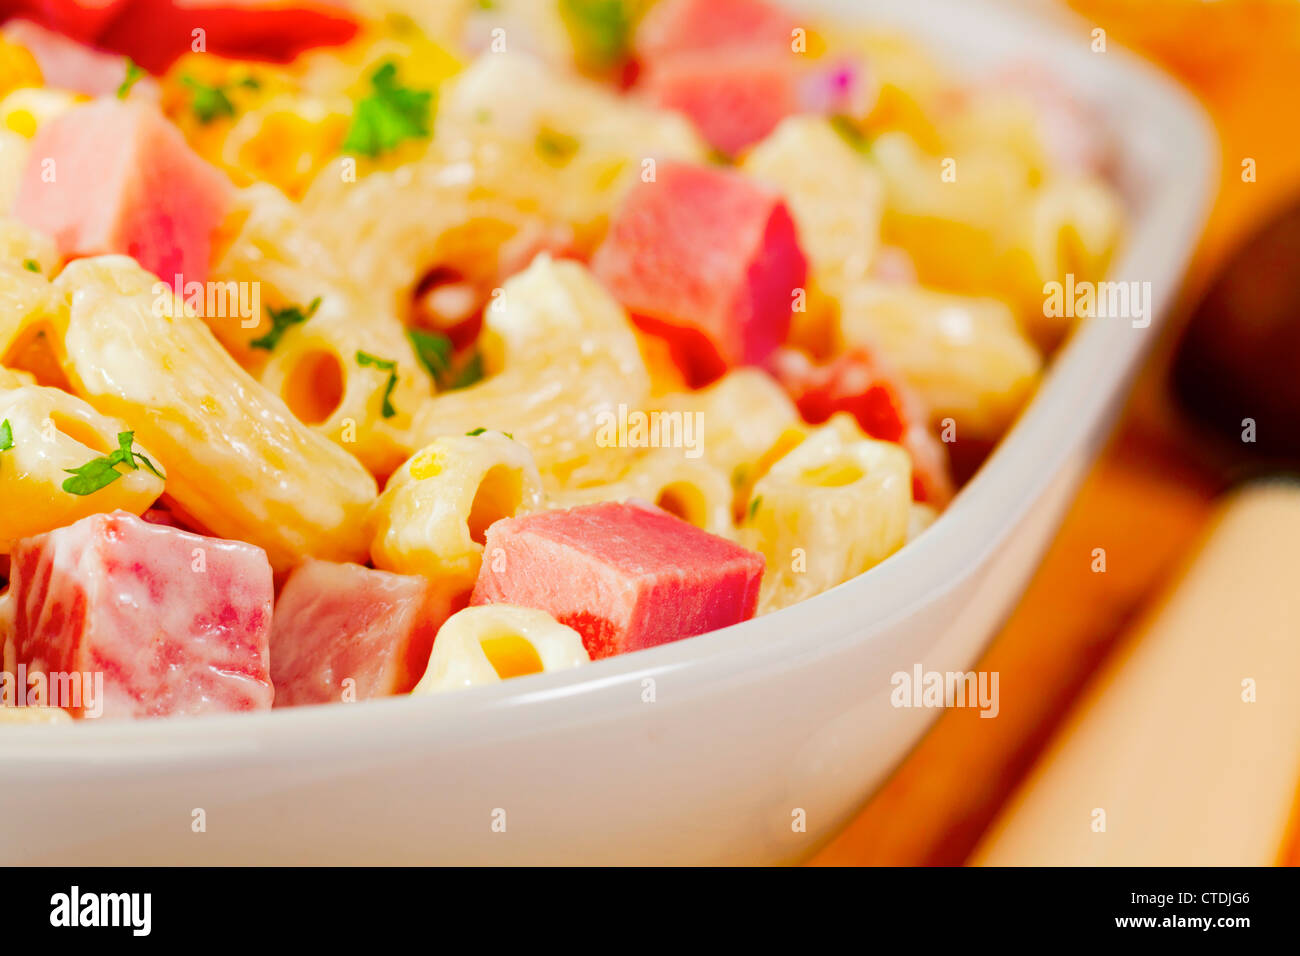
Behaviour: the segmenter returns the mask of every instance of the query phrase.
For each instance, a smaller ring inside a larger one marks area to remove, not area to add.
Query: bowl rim
[[[1150,132],[1165,154],[1108,279],[1151,281],[1153,322],[1141,330],[1120,319],[1090,319],[1059,351],[1029,405],[945,512],[921,536],[872,569],[819,595],[768,615],[699,636],[555,673],[530,676],[458,693],[152,721],[115,721],[10,727],[0,734],[0,757],[9,772],[81,772],[88,764],[105,773],[130,773],[144,765],[268,761],[289,747],[302,758],[335,754],[349,746],[388,750],[437,741],[529,736],[620,708],[639,707],[642,681],[675,675],[674,700],[706,695],[714,682],[819,659],[871,638],[920,607],[950,594],[1000,547],[1098,421],[1159,331],[1208,210],[1217,155],[1211,124],[1192,96],[1149,63],[1110,43],[1106,61],[1111,86],[1124,89],[1124,109]],[[953,45],[978,43],[967,32],[1012,29],[1039,43],[1045,68],[1062,79],[1072,66],[1089,75],[1087,45],[1060,25],[976,0],[917,0],[900,8],[881,0],[814,0],[818,15],[848,16],[907,33],[928,47],[942,31]],[[1121,141],[1116,148],[1132,163],[1137,146]],[[849,627],[865,606],[874,609],[871,621]],[[514,711],[529,708],[526,721]]]

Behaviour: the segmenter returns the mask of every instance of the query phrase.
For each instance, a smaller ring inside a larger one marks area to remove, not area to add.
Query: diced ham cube
[[[103,717],[136,718],[270,709],[274,695],[267,666],[273,592],[272,572],[264,550],[249,544],[207,537],[148,522],[122,511],[86,517],[70,526],[19,541],[12,555],[14,655],[31,673],[103,673]]]
[[[209,269],[213,235],[229,208],[231,185],[225,176],[195,154],[175,127],[152,104],[105,99],[72,109],[43,127],[32,142],[13,212],[20,221],[55,238],[64,257],[118,253],[130,255],[144,268],[171,284],[179,274],[183,283],[205,281]]]
[[[45,85],[95,96],[115,95],[127,76],[127,60],[122,56],[99,51],[28,20],[17,20],[6,24],[4,30],[6,36],[26,49],[37,60]],[[142,78],[132,86],[132,95],[138,95],[149,89],[156,98],[157,86],[151,80]]]
[[[17,0],[15,14],[23,15],[65,35],[106,50],[128,55],[151,72],[161,73],[181,55],[191,51],[196,29],[202,29],[206,52],[223,56],[286,62],[312,47],[345,43],[354,37],[359,26],[343,0]]]
[[[487,530],[484,561],[470,604],[504,603],[541,609],[581,634],[586,649],[593,660],[674,641],[747,620],[755,613],[764,563],[763,557],[648,505],[631,502],[605,502],[559,511],[548,511],[497,521]]]
[[[661,61],[644,71],[636,89],[656,106],[685,113],[710,145],[731,157],[766,137],[783,119],[803,111],[806,69],[792,54],[741,50],[678,55]]]
[[[629,311],[638,326],[669,341],[675,359],[693,385],[704,384],[739,364],[760,364],[784,340],[789,328],[795,291],[804,287],[808,269],[790,213],[780,197],[735,172],[667,161],[658,165],[656,181],[634,184],[591,263],[594,273]]]
[[[410,692],[424,672],[437,630],[448,615],[445,599],[438,597],[428,578],[397,574],[348,563],[337,563],[312,559],[295,569],[282,589],[274,611],[271,641],[272,679],[276,689],[275,707],[341,701],[349,688],[361,700]],[[350,678],[355,683],[349,687],[343,683]]]
[[[825,365],[815,365],[804,352],[784,348],[774,354],[769,366],[809,424],[821,424],[838,411],[852,414],[862,431],[873,438],[900,444],[910,453],[913,463],[913,499],[942,507],[952,498],[953,488],[946,451],[926,427],[927,417],[918,396],[895,374],[866,349],[855,348],[836,357]]]
[[[800,25],[791,15],[778,6],[758,0],[665,0],[652,7],[638,27],[634,43],[637,56],[644,63],[653,63],[670,56],[739,47],[774,53],[792,51],[793,31]]]
[[[764,138],[786,117],[802,112],[864,114],[869,104],[861,70],[853,63],[824,64],[809,59],[794,41],[798,22],[782,9],[757,0],[669,0],[653,7],[636,34],[636,50],[639,57],[637,91],[657,106],[685,113],[714,148],[732,156]]]

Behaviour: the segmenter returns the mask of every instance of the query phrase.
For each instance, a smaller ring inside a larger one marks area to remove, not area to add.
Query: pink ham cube
[[[272,678],[276,689],[275,707],[341,701],[349,687],[360,700],[409,692],[424,673],[436,632],[449,613],[444,599],[437,597],[429,579],[370,569],[360,565],[309,560],[293,571],[281,592],[275,608],[271,639]]]
[[[69,526],[19,541],[12,555],[12,586],[14,597],[14,651],[29,672],[103,674],[103,717],[136,718],[270,709],[274,697],[267,663],[273,592],[272,572],[265,551],[253,545],[197,535],[118,512],[89,516]]]
[[[784,118],[802,111],[802,93],[805,71],[791,54],[741,51],[677,55],[654,65],[637,87],[656,106],[684,113],[712,146],[731,157],[766,137]]]
[[[580,633],[592,660],[682,639],[747,620],[755,613],[764,563],[763,557],[648,505],[631,502],[604,502],[565,510],[541,512],[495,522],[487,531],[483,563],[470,604],[505,603],[541,609]]]
[[[784,118],[801,113],[862,115],[869,108],[871,95],[861,70],[851,63],[810,66],[797,54],[738,49],[711,53],[682,54],[662,60],[646,71],[637,89],[656,106],[685,113],[711,146],[732,157],[767,137]]]
[[[784,10],[761,0],[665,0],[653,6],[638,28],[635,39],[637,57],[646,64],[656,63],[668,56],[738,47],[745,47],[772,53],[792,51],[793,31],[800,24]]]
[[[122,56],[98,51],[28,20],[17,20],[4,25],[5,35],[31,53],[40,68],[45,85],[95,96],[111,96],[116,94],[126,78],[128,61]],[[157,84],[150,78],[141,78],[131,88],[131,96],[146,95],[156,100],[158,96]]]
[[[794,292],[804,287],[808,270],[789,211],[779,196],[735,172],[674,162],[660,162],[655,182],[638,182],[629,193],[592,261],[593,271],[645,331],[667,339],[675,359],[693,385],[705,384],[737,364],[760,364],[784,340],[789,328]]]
[[[686,114],[712,146],[732,156],[763,139],[786,117],[802,112],[862,114],[870,104],[861,68],[849,61],[829,66],[809,58],[803,48],[795,43],[798,21],[779,8],[757,0],[669,0],[652,8],[636,34],[640,80],[636,89],[653,104]]]
[[[117,253],[131,255],[146,269],[170,284],[206,281],[214,233],[228,211],[232,188],[227,178],[192,151],[181,134],[151,103],[105,99],[72,109],[48,124],[34,137],[14,208],[14,215],[33,228],[54,236],[64,257]]]

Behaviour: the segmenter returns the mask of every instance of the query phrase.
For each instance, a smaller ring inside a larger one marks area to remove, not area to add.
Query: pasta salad
[[[771,0],[299,0],[264,4],[215,0],[44,0],[22,4],[0,31],[0,627],[4,660],[0,722],[207,714],[443,692],[566,668],[706,633],[793,605],[864,573],[925,531],[1020,412],[1074,320],[1043,306],[1049,284],[1101,279],[1124,227],[1106,139],[1090,108],[1029,63],[959,80],[903,36],[812,20]]]

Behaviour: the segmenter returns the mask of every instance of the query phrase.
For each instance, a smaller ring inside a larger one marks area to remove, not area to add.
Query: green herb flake
[[[451,372],[453,346],[451,341],[447,336],[410,327],[407,331],[407,336],[413,347],[416,357],[438,387],[442,388],[445,381]]]
[[[208,125],[220,117],[233,118],[236,113],[235,107],[223,86],[205,84],[191,76],[187,75],[181,78],[183,84],[193,91],[190,107],[202,125]]]
[[[40,274],[41,268],[38,262],[32,259],[25,259],[23,263],[23,268],[31,272]]]
[[[560,0],[560,12],[582,60],[597,69],[609,69],[629,59],[634,23],[633,0]]]
[[[12,448],[14,443],[11,424],[8,419],[4,419],[0,424],[0,451],[6,451]]]
[[[391,418],[397,414],[395,407],[391,404],[391,396],[396,386],[398,379],[395,361],[383,359],[362,351],[357,351],[355,358],[358,364],[364,367],[371,367],[390,372],[383,395],[381,412],[384,418]]]
[[[409,140],[429,137],[433,91],[404,88],[398,83],[396,63],[389,61],[378,68],[370,78],[373,93],[358,102],[343,147],[345,151],[375,158]]]
[[[122,100],[126,99],[132,87],[145,75],[145,71],[128,56],[125,62],[125,77],[117,89],[116,94],[117,99]]]
[[[282,337],[289,328],[305,322],[315,314],[321,302],[321,297],[316,297],[309,304],[305,310],[296,305],[291,305],[278,310],[269,306],[266,310],[273,327],[265,334],[250,341],[250,347],[270,351],[276,347]]]
[[[564,166],[572,159],[580,147],[580,142],[576,137],[549,127],[543,127],[538,131],[535,141],[535,147],[544,160],[554,166]]]
[[[89,495],[109,485],[122,476],[119,466],[132,470],[138,470],[137,459],[150,471],[159,478],[165,479],[165,475],[145,455],[133,451],[135,433],[131,431],[117,433],[118,449],[110,454],[96,458],[74,469],[63,469],[73,477],[64,480],[61,487],[65,492],[80,496]]]
[[[484,426],[480,426],[470,431],[466,432],[466,437],[476,437],[484,434],[487,430]]]
[[[849,117],[841,114],[830,116],[829,122],[832,127],[849,146],[859,153],[865,155],[871,155],[871,141],[864,131]]]
[[[748,510],[748,518],[752,521],[761,504],[762,496],[757,496],[751,500]]]
[[[476,351],[457,372],[449,386],[449,390],[455,390],[471,386],[482,380],[485,374],[483,365],[482,354]]]

